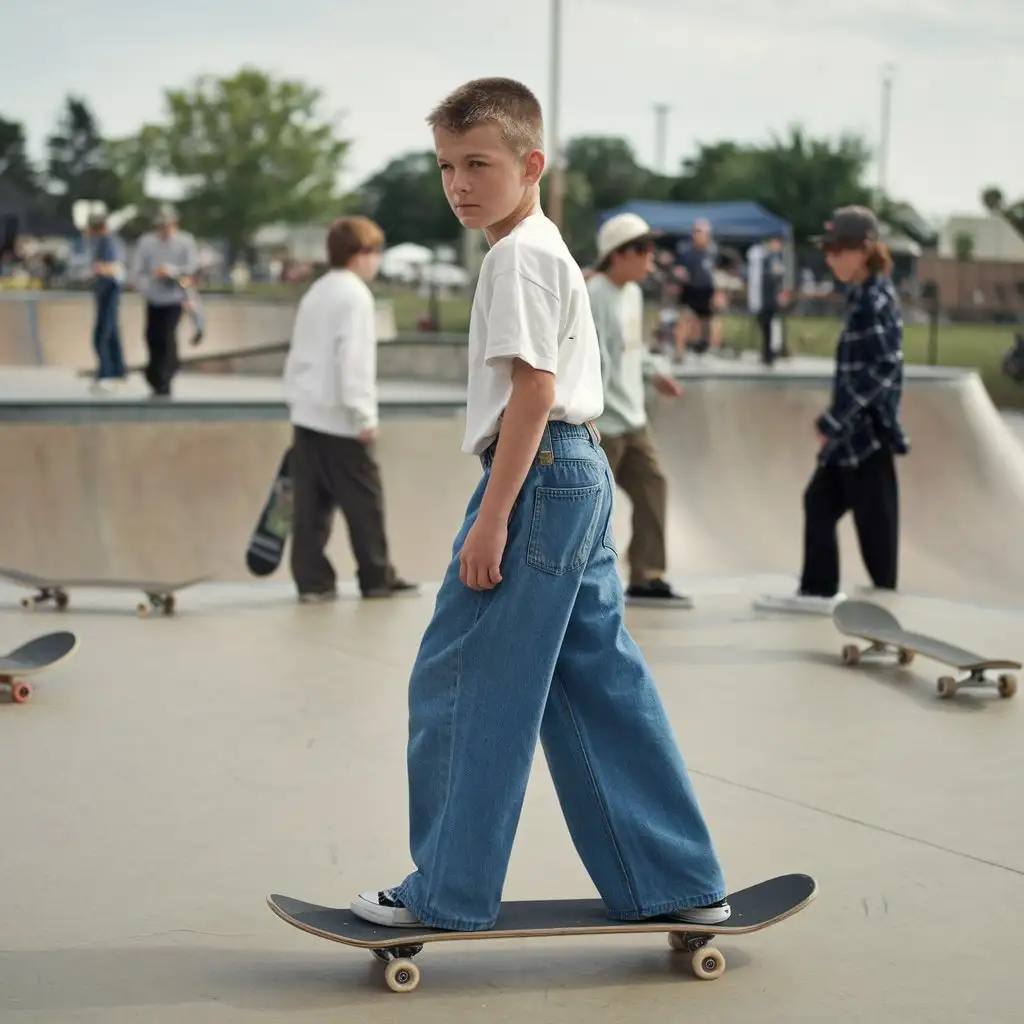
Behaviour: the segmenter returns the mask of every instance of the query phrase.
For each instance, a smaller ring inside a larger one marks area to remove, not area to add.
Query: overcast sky
[[[563,0],[562,135],[605,132],[631,138],[642,163],[655,161],[654,102],[669,102],[668,157],[672,168],[702,140],[762,140],[798,121],[817,134],[861,131],[874,143],[879,138],[882,66],[895,64],[888,188],[929,215],[978,210],[980,189],[994,182],[1012,196],[1024,196],[1024,4],[1019,0],[672,0]],[[183,85],[200,73],[230,74],[246,63],[322,87],[329,107],[343,114],[342,132],[353,140],[346,183],[352,185],[404,150],[430,146],[423,118],[434,101],[468,77],[499,74],[521,78],[548,102],[549,0],[288,0],[238,0],[228,3],[58,0],[0,0],[3,45],[0,63],[0,114],[26,122],[33,152],[38,154],[67,91],[77,91],[89,99],[106,135],[120,135],[161,116],[163,88]]]

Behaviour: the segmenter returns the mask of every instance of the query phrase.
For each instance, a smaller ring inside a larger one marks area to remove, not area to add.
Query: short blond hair
[[[439,128],[460,135],[479,125],[490,123],[497,127],[504,142],[520,157],[533,150],[543,150],[544,125],[541,105],[532,91],[522,83],[512,79],[499,77],[490,77],[471,80],[450,93],[427,117],[427,123],[433,129]]]
[[[330,225],[327,238],[327,249],[329,265],[333,268],[343,268],[359,253],[372,251],[382,247],[384,240],[384,233],[378,224],[369,218],[361,215],[338,218]]]

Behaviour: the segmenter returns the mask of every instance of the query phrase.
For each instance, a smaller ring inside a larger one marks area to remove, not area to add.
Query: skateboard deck
[[[42,635],[27,642],[8,653],[0,656],[0,685],[6,686],[10,691],[13,702],[23,703],[29,700],[32,694],[32,686],[19,677],[35,674],[53,666],[71,655],[77,647],[78,639],[74,633],[62,631]]]
[[[1001,697],[1010,698],[1017,692],[1017,677],[1008,673],[1001,674],[994,680],[987,677],[985,671],[999,669],[1021,669],[1021,662],[988,658],[929,636],[905,630],[897,619],[886,609],[867,601],[847,600],[834,609],[833,620],[838,630],[845,635],[868,641],[867,649],[850,643],[842,648],[842,661],[854,667],[866,659],[895,654],[898,664],[908,666],[917,653],[968,674],[960,679],[947,675],[938,678],[937,691],[942,698],[951,698],[963,686],[995,685]]]
[[[284,453],[246,551],[246,563],[250,572],[257,576],[266,576],[274,572],[280,565],[286,542],[291,531],[293,508],[293,491],[290,470],[291,447]]]
[[[275,894],[266,899],[272,911],[294,927],[326,939],[371,951],[379,960],[386,962],[385,980],[395,992],[410,992],[419,984],[420,970],[412,961],[426,943],[444,941],[642,933],[668,933],[671,948],[691,955],[691,966],[698,977],[707,980],[719,978],[725,969],[725,955],[708,944],[717,935],[753,933],[790,917],[808,905],[817,895],[817,881],[805,874],[785,874],[728,895],[732,913],[724,924],[704,926],[661,918],[622,922],[609,918],[600,899],[575,899],[503,902],[494,928],[486,931],[455,931],[417,927],[382,927],[361,919],[349,910],[326,907]]]
[[[148,603],[140,602],[137,606],[137,613],[143,616],[155,609],[171,615],[176,607],[175,593],[179,590],[210,580],[209,576],[173,581],[167,581],[85,578],[53,578],[36,575],[9,568],[0,568],[0,576],[13,583],[37,591],[33,596],[22,598],[21,605],[28,610],[34,610],[39,604],[53,601],[58,610],[64,610],[70,602],[68,591],[72,588],[132,590],[141,591],[146,597]]]

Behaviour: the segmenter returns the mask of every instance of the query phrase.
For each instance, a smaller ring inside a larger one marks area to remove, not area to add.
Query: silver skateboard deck
[[[846,600],[833,611],[833,621],[839,631],[845,635],[868,641],[869,646],[862,648],[854,644],[845,645],[842,649],[843,663],[853,666],[881,656],[895,656],[899,665],[906,666],[919,654],[968,674],[959,679],[949,675],[939,677],[936,690],[942,698],[952,698],[960,687],[995,686],[1001,697],[1010,698],[1017,692],[1017,678],[1009,673],[1000,674],[994,681],[984,674],[989,670],[1023,668],[1019,661],[989,658],[923,634],[905,630],[895,616],[883,607],[861,600]]]
[[[210,576],[173,581],[135,580],[107,578],[64,578],[46,577],[25,572],[16,569],[0,567],[0,576],[17,585],[37,591],[34,595],[21,600],[22,607],[29,610],[52,601],[58,610],[64,610],[70,604],[69,589],[76,588],[130,590],[142,591],[148,602],[137,604],[138,615],[147,615],[153,610],[158,610],[167,615],[172,614],[176,606],[175,593],[180,590],[209,580]]]

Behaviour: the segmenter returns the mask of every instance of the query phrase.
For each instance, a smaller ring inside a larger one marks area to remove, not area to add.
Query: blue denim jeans
[[[93,336],[93,341],[98,360],[98,366],[96,375],[97,379],[121,378],[125,376],[125,370],[119,325],[119,306],[123,286],[117,281],[110,279],[100,279],[95,286],[96,314]]]
[[[458,554],[475,517],[486,485],[492,452],[483,454],[484,474],[470,502],[413,669],[409,693],[408,770],[411,854],[416,869],[396,888],[399,899],[429,927],[483,931],[494,926],[538,736],[575,847],[613,919],[633,920],[717,902],[726,895],[721,869],[663,706],[640,651],[623,624],[623,595],[611,530],[614,484],[605,454],[589,428],[551,422],[510,517],[500,585],[489,591],[473,591],[460,582]]]

